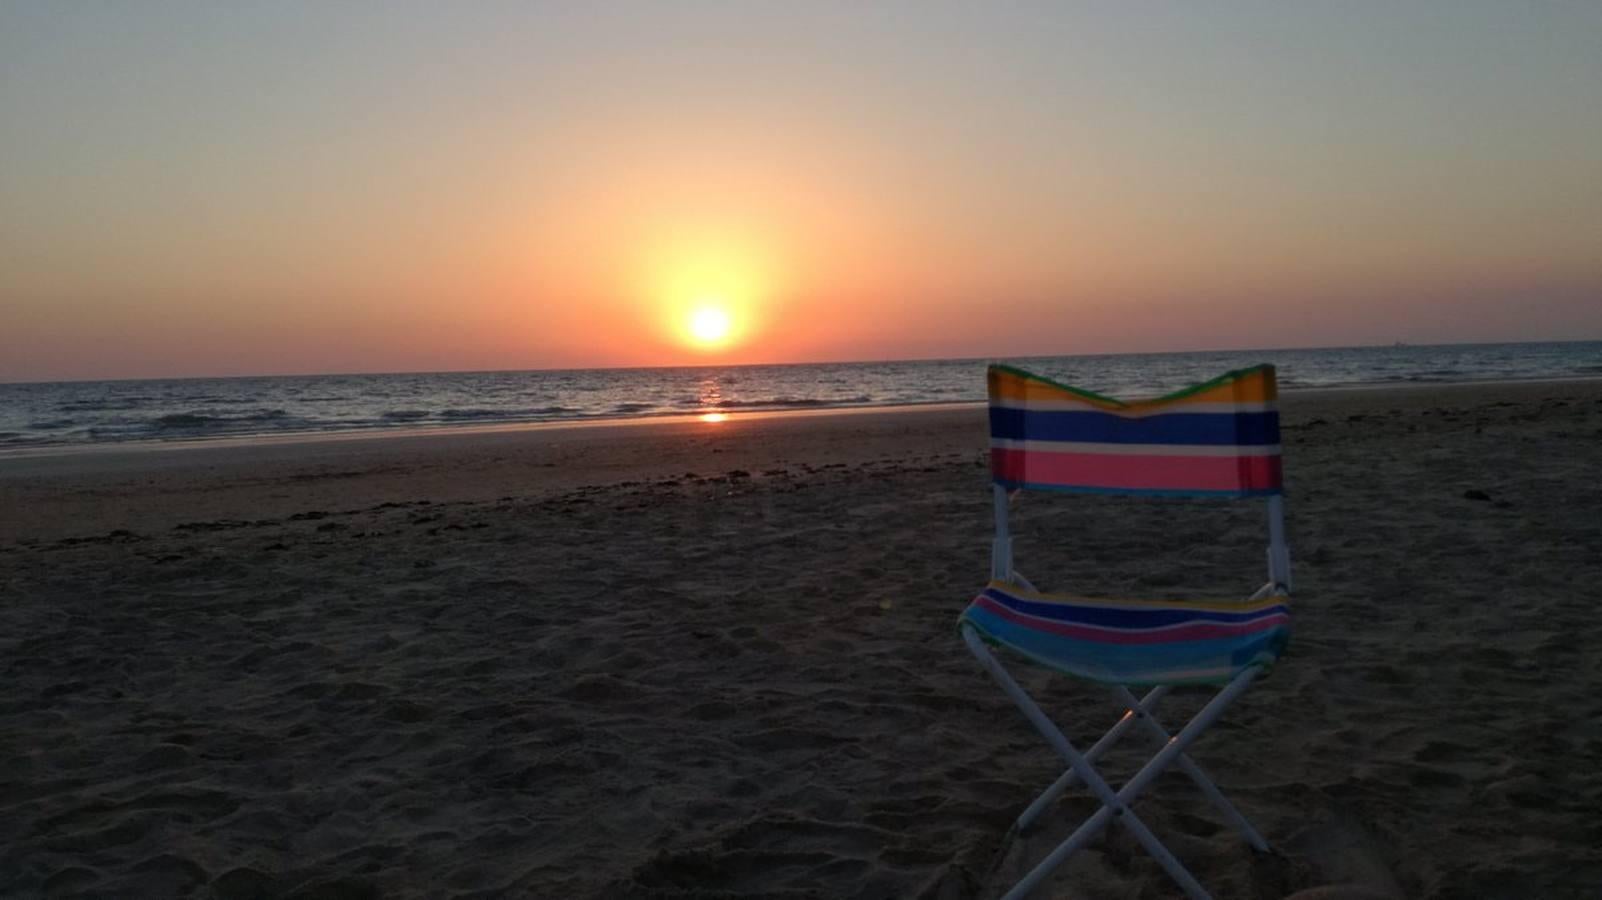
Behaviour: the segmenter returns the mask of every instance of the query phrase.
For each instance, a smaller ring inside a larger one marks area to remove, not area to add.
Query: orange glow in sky
[[[764,330],[764,312],[771,315],[777,287],[777,266],[772,262],[776,248],[758,246],[749,239],[741,241],[714,234],[664,240],[644,256],[646,261],[630,286],[625,288],[634,304],[652,309],[665,345],[681,347],[702,355],[724,355],[757,340]],[[673,216],[670,210],[662,218]]]
[[[1593,5],[1378,4],[1359,17],[1335,5],[1055,4],[632,4],[628,10],[535,4],[384,11],[291,2],[197,15],[183,5],[0,4],[0,121],[12,125],[0,174],[0,380],[691,365],[1602,338],[1597,84],[1602,82],[1602,21]]]

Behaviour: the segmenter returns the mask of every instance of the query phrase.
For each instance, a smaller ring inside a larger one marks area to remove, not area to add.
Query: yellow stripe
[[[1105,400],[1068,391],[1054,385],[1020,376],[1006,370],[992,369],[989,373],[989,391],[991,398],[1026,403],[1032,400],[1074,400],[1108,412],[1141,411],[1164,407],[1179,409],[1191,404],[1228,402],[1251,403],[1266,403],[1277,399],[1277,385],[1272,370],[1257,370],[1244,376],[1197,393],[1173,400],[1139,400],[1131,401]]]
[[[991,370],[989,377],[989,393],[991,398],[1027,402],[1031,400],[1073,400],[1083,402],[1090,406],[1109,411],[1116,411],[1125,407],[1123,403],[1110,403],[1094,398],[1072,393],[1046,383],[1020,377],[1008,372]]]
[[[1199,601],[1171,600],[1095,599],[1066,594],[1049,594],[1025,590],[1005,581],[993,580],[988,586],[1028,601],[1078,606],[1106,608],[1172,608],[1179,607],[1196,610],[1222,612],[1253,612],[1284,604],[1290,599],[1286,596],[1278,595],[1258,601]]]

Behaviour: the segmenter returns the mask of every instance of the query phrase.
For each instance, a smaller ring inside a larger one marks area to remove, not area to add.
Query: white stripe
[[[1142,456],[1263,457],[1281,455],[1281,445],[1203,445],[1181,444],[1129,444],[1063,441],[1022,440],[991,438],[991,448],[1043,453],[1079,453]]]
[[[1277,402],[1210,402],[1165,404],[1151,408],[1137,409],[1106,408],[1083,401],[1066,399],[1020,400],[1004,398],[992,398],[990,406],[1014,410],[1051,412],[1060,411],[1078,411],[1101,412],[1126,418],[1142,418],[1148,416],[1185,413],[1208,414],[1227,414],[1268,412],[1277,410]]]

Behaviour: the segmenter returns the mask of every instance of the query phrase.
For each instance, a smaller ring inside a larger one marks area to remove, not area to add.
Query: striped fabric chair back
[[[988,372],[993,482],[1004,488],[1143,495],[1247,497],[1281,494],[1280,438],[1275,371],[1270,364],[1239,370],[1160,398],[1126,402],[1077,389],[1010,366],[992,365]]]

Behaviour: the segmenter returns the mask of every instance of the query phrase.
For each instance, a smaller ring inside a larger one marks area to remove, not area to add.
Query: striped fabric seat
[[[1271,666],[1288,643],[1290,624],[1288,601],[1283,595],[1247,602],[1212,603],[1179,601],[1104,600],[1035,592],[995,580],[965,609],[960,621],[975,628],[988,642],[1003,645],[1039,664],[1077,677],[1110,684],[1139,685],[1222,684],[1249,666]]]
[[[1280,437],[1275,372],[1270,364],[1231,372],[1218,378],[1157,399],[1126,402],[1062,384],[1009,366],[993,364],[988,370],[992,465],[995,482],[1010,490],[1033,489],[1102,493],[1192,496],[1266,497],[1281,493]]]

